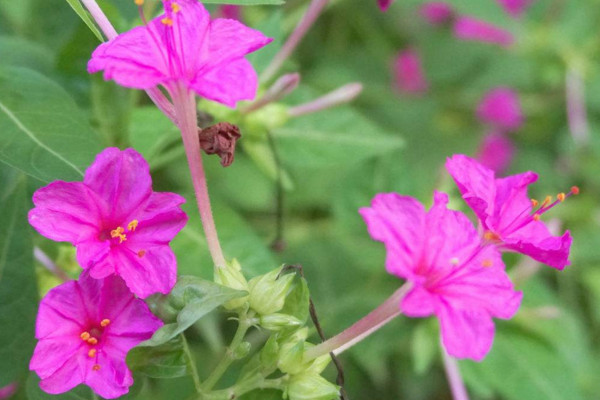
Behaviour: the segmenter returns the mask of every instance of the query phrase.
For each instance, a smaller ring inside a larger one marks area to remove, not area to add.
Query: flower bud
[[[279,311],[283,308],[286,298],[295,275],[291,274],[283,275],[278,278],[281,269],[278,268],[264,275],[254,278],[248,283],[250,295],[249,296],[250,307],[261,315],[267,315],[275,313]]]
[[[239,263],[236,259],[234,259],[223,268],[219,268],[215,270],[215,282],[227,287],[238,290],[249,291],[248,282],[241,271],[241,267]],[[247,296],[230,301],[224,304],[224,307],[229,310],[240,308],[248,301],[248,296]]]
[[[236,360],[242,359],[248,355],[251,349],[251,343],[245,341],[241,343],[240,344],[237,348],[233,349],[233,359]]]
[[[309,373],[295,375],[291,377],[287,392],[289,400],[334,400],[339,398],[339,387],[329,382],[317,374]]]
[[[297,327],[302,325],[302,321],[290,315],[279,313],[276,313],[260,317],[260,326],[268,330],[274,331],[278,331],[287,328]]]

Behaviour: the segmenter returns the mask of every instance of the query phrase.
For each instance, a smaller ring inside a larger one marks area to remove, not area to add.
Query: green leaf
[[[286,298],[284,306],[280,313],[290,315],[295,317],[302,322],[306,322],[309,315],[309,307],[310,295],[307,283],[304,278],[300,277],[296,282],[294,286]]]
[[[130,142],[133,147],[144,156],[144,157],[153,167],[153,162],[166,148],[170,144],[179,140],[179,132],[176,126],[159,110],[154,106],[135,108],[132,114],[129,128]]]
[[[94,23],[91,19],[87,11],[84,9],[79,0],[66,0],[67,2],[88,27],[101,42],[104,42],[104,38]]]
[[[32,372],[27,379],[26,388],[27,399],[30,400],[92,400],[93,396],[91,390],[86,386],[80,385],[68,392],[62,394],[56,395],[47,394],[39,388],[39,384],[40,380],[36,374]]]
[[[0,138],[0,160],[40,180],[47,182],[58,179],[69,180],[77,180],[82,178],[84,169],[90,164],[101,148],[96,136],[85,117],[78,109],[75,103],[60,86],[36,72],[22,68],[2,68],[0,72],[0,124],[2,131]]]
[[[153,378],[174,378],[189,375],[188,366],[183,343],[181,336],[178,336],[162,345],[154,347],[137,347],[131,350],[127,356],[127,364],[132,370]]]
[[[429,319],[431,320],[421,322],[415,329],[413,333],[412,343],[411,347],[415,373],[420,375],[425,373],[430,369],[438,354],[439,332],[434,325],[428,322],[435,320]]]
[[[38,300],[33,261],[33,245],[29,226],[27,221],[28,201],[26,191],[26,178],[23,174],[17,173],[0,164],[0,222],[0,290],[0,358],[0,387],[5,386],[19,378],[27,369],[34,345],[34,326]]]
[[[54,56],[51,51],[38,43],[16,36],[0,36],[0,59],[4,66],[15,66],[31,68],[41,72],[51,71],[54,60]]]
[[[218,307],[231,300],[240,297],[246,296],[248,292],[231,289],[197,277],[189,276],[180,276],[177,283],[169,295],[164,297],[164,301],[173,309],[179,310],[176,321],[177,322],[166,324],[156,332],[151,339],[144,342],[139,346],[158,346],[166,343],[184,331],[204,316]]]

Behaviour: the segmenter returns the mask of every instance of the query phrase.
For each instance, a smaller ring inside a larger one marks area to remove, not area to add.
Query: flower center
[[[105,329],[111,322],[109,319],[102,319],[99,324],[92,325],[89,329],[85,331],[80,334],[80,339],[86,343],[87,347],[87,354],[89,358],[95,358],[97,363],[98,350],[98,345],[100,342]],[[92,370],[96,371],[100,370],[101,366],[96,363],[92,366]]]

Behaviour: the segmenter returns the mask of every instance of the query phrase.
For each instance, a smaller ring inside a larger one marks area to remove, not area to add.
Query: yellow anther
[[[489,259],[485,259],[484,261],[483,259],[482,266],[488,268],[493,266],[493,261]]]
[[[485,240],[492,241],[499,240],[500,238],[500,236],[494,232],[490,231],[486,231],[483,236]]]
[[[144,0],[134,0],[134,2],[137,6],[141,6],[144,5]]]
[[[454,257],[450,259],[450,263],[455,266],[459,264],[459,259],[456,257]]]
[[[111,321],[108,319],[103,319],[100,323],[101,326],[104,327],[108,326],[109,325]]]
[[[94,364],[96,365],[93,365],[92,370],[95,371],[99,371],[101,368],[102,367],[98,364]]]
[[[533,206],[534,208],[538,206],[539,204],[539,202],[535,199],[531,199],[532,208]]]
[[[534,213],[533,218],[535,221],[539,221],[540,219],[540,214],[535,214]]]
[[[566,198],[566,194],[561,192],[557,195],[557,199],[561,202],[563,202]]]
[[[120,227],[118,227],[110,232],[111,237],[114,238],[119,238],[119,243],[123,243],[122,242],[127,240],[126,237],[126,235],[124,233],[124,228],[123,228],[119,226]]]
[[[581,192],[580,191],[579,187],[575,186],[572,186],[571,189],[571,193],[572,191],[573,195],[577,195]]]
[[[162,19],[161,18],[161,23],[164,25],[168,26],[172,26],[173,24],[173,20],[170,18],[166,17]]]
[[[98,340],[94,337],[90,337],[87,341],[88,344],[92,345],[96,345],[98,342]]]
[[[80,338],[85,341],[87,341],[91,336],[89,332],[85,331],[86,332],[81,333]]]
[[[179,12],[181,8],[178,3],[173,2],[171,5],[172,11],[175,13]]]
[[[141,258],[145,256],[146,252],[145,250],[141,250],[137,252],[138,257]]]
[[[542,207],[544,207],[551,203],[552,201],[552,196],[546,196],[546,197],[543,202],[542,205]]]
[[[92,358],[96,356],[97,350],[95,349],[90,349],[88,353],[88,357]]]
[[[135,231],[139,223],[138,220],[133,220],[128,224],[127,229],[132,232]]]

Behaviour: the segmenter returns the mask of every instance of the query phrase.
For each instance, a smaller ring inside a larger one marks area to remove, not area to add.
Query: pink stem
[[[362,92],[364,86],[360,83],[349,83],[322,96],[307,103],[302,104],[288,109],[288,115],[292,117],[297,117],[303,115],[317,112],[329,108],[352,101]]]
[[[469,400],[469,397],[462,379],[458,365],[455,359],[448,355],[442,343],[441,349],[443,356],[443,360],[446,373],[452,394],[454,400]]]
[[[108,39],[110,40],[118,36],[117,32],[98,5],[95,0],[81,0],[88,11]],[[146,92],[155,105],[172,121],[177,124],[173,107],[171,103],[157,87],[146,90]]]
[[[567,70],[566,77],[566,91],[567,113],[569,127],[574,140],[579,146],[589,143],[589,127],[585,103],[584,84],[581,76],[579,72],[572,68]]]
[[[304,361],[309,361],[329,353],[339,354],[350,347],[359,342],[373,333],[397,316],[401,314],[400,307],[400,302],[411,288],[412,284],[407,282],[395,292],[377,308],[348,328],[332,338],[322,343],[307,350],[304,356]]]
[[[262,82],[267,81],[273,77],[297,46],[318,17],[323,9],[327,4],[329,0],[312,0],[305,14],[281,49],[274,57],[271,62],[263,72],[260,79]]]
[[[175,114],[179,123],[178,125],[181,133],[196,196],[197,203],[210,254],[212,258],[216,268],[225,267],[226,263],[219,241],[212,213],[205,173],[203,167],[197,124],[197,112],[194,94],[182,85],[178,85],[171,93],[175,108]]]

